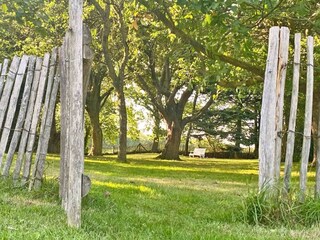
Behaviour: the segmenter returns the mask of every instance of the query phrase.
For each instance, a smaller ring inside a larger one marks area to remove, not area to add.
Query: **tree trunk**
[[[159,147],[160,131],[160,114],[157,112],[158,113],[154,114],[154,124],[153,133],[154,137],[152,146],[151,151],[152,152],[154,153],[159,151]]]
[[[98,84],[98,79],[97,81],[92,83],[92,88],[87,92],[86,103],[86,109],[90,119],[90,122],[92,130],[92,145],[90,150],[89,151],[89,155],[96,156],[101,156],[102,154],[102,147],[103,137],[102,130],[100,124],[100,115],[99,117],[100,109],[100,103],[101,105],[100,96],[100,84]]]
[[[52,120],[52,124],[50,132],[50,136],[48,148],[48,153],[60,153],[60,132],[57,131],[56,124],[57,124],[56,122],[55,115],[56,117],[56,113],[54,110],[54,115]]]
[[[92,107],[87,110],[90,119],[92,130],[92,144],[91,148],[89,152],[89,155],[96,156],[101,156],[102,154],[102,143],[103,137],[102,130],[100,125],[99,112],[99,108],[97,109],[96,107]]]
[[[119,101],[119,123],[120,127],[119,138],[119,143],[118,160],[121,162],[127,162],[126,152],[127,150],[127,115],[126,106],[125,97],[123,89],[123,85],[121,86],[120,86],[117,92]]]
[[[189,128],[187,132],[186,140],[185,145],[185,155],[188,156],[189,152],[189,143],[191,135],[192,127],[193,127],[191,122],[190,124],[189,122]]]
[[[166,143],[164,149],[159,157],[161,159],[176,160],[180,160],[179,155],[179,150],[181,139],[181,138],[183,127],[177,125],[173,122],[169,123],[168,124],[168,131]]]

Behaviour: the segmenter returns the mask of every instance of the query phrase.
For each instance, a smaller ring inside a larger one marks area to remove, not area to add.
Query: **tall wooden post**
[[[311,137],[312,111],[313,99],[313,86],[314,78],[313,74],[314,70],[313,62],[314,64],[313,55],[313,48],[314,50],[313,41],[313,37],[309,36],[307,39],[307,83],[306,94],[305,115],[304,130],[303,143],[301,155],[300,181],[301,201],[304,201],[307,187],[307,174],[309,155],[310,151]]]
[[[281,155],[282,142],[283,120],[284,97],[285,89],[286,72],[287,68],[288,61],[289,43],[289,38],[290,32],[287,27],[281,27],[280,32],[279,58],[278,67],[277,90],[276,116],[276,140],[275,145],[276,143],[275,150],[275,181],[279,181],[280,177]]]
[[[69,52],[70,60],[70,90],[69,88],[70,99],[68,111],[70,116],[72,116],[72,121],[69,122],[69,130],[70,128],[69,136],[73,138],[69,143],[70,156],[69,163],[69,175],[67,212],[68,224],[73,227],[81,227],[81,188],[82,176],[84,165],[84,145],[83,122],[83,53],[83,22],[82,18],[83,4],[83,0],[69,0],[69,21],[70,43]]]
[[[286,153],[285,163],[284,178],[284,183],[285,189],[288,193],[290,189],[291,172],[293,160],[294,146],[295,139],[295,135],[296,119],[298,102],[299,86],[300,69],[301,41],[301,33],[296,33],[295,36],[295,41],[294,60],[293,79],[292,88],[291,103],[289,123],[288,130],[287,142]]]
[[[268,56],[265,74],[263,96],[261,112],[260,130],[259,145],[259,187],[260,191],[265,185],[272,185],[274,181],[275,171],[274,167],[275,165],[275,152],[276,130],[275,128],[276,124],[276,85],[278,70],[279,42],[279,27],[272,27],[269,33],[269,37]]]

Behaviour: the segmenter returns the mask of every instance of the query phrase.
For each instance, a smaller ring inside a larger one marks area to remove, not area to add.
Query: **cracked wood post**
[[[72,136],[73,140],[69,142],[70,155],[69,164],[69,175],[67,213],[68,225],[74,227],[79,228],[81,225],[81,194],[82,176],[84,165],[84,145],[83,122],[83,53],[83,22],[82,18],[83,4],[83,0],[69,0],[69,20],[70,46],[69,48],[70,64],[70,87],[69,94],[70,92],[69,113],[71,118],[72,115],[72,121],[69,121],[70,131],[69,135]]]
[[[298,101],[299,88],[300,68],[301,45],[301,33],[297,33],[295,36],[295,43],[293,69],[293,78],[292,89],[291,102],[289,122],[287,140],[286,155],[285,159],[284,180],[284,187],[287,193],[290,191],[290,186],[293,158],[295,139],[295,134],[296,120]]]
[[[304,132],[303,139],[303,143],[301,155],[300,181],[300,200],[304,202],[307,188],[307,175],[309,156],[310,152],[311,136],[312,114],[313,96],[314,69],[313,52],[314,47],[313,44],[313,37],[308,36],[307,41],[307,81],[306,94],[305,113]]]
[[[290,32],[287,27],[281,27],[280,32],[279,55],[278,66],[277,89],[276,115],[276,131],[275,154],[275,170],[274,175],[275,181],[279,181],[280,177],[281,157],[282,141],[283,119],[284,98],[285,90],[285,86],[287,66],[288,62],[289,42]]]
[[[276,119],[276,83],[278,71],[279,41],[279,27],[272,27],[269,32],[269,36],[268,53],[265,75],[263,93],[261,112],[259,144],[259,190],[261,190],[265,187],[273,186],[274,182],[275,143],[276,133],[275,129]]]

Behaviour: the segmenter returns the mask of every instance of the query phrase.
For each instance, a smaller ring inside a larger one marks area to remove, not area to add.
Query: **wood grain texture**
[[[69,17],[70,39],[70,74],[70,92],[69,113],[72,117],[72,121],[70,121],[70,136],[72,136],[73,140],[69,142],[70,154],[69,176],[68,197],[68,207],[67,211],[68,225],[77,228],[81,226],[81,187],[84,159],[84,145],[83,122],[83,23],[82,18],[83,0],[69,0]]]
[[[261,191],[263,187],[270,184],[273,184],[274,176],[275,143],[276,133],[275,129],[276,99],[276,85],[278,64],[279,48],[279,27],[272,27],[269,32],[268,56],[267,61],[265,73],[264,85],[261,112],[260,130],[259,143],[259,188]]]
[[[308,163],[310,151],[311,139],[312,112],[313,99],[314,71],[314,67],[313,52],[314,46],[313,37],[308,36],[307,41],[307,82],[306,93],[305,114],[303,144],[301,154],[300,180],[300,193],[301,191],[300,201],[304,201],[307,188],[307,179]]]
[[[50,133],[52,125],[52,120],[53,120],[56,102],[56,99],[59,87],[60,79],[60,69],[54,70],[55,74],[53,81],[52,87],[47,84],[47,93],[50,92],[50,94],[47,94],[45,104],[46,116],[42,118],[40,134],[38,144],[33,173],[29,188],[30,189],[34,188],[36,190],[41,187],[42,180],[44,172],[45,161],[50,137]],[[49,80],[50,82],[51,74],[51,70],[50,68]],[[47,102],[48,99],[48,104]]]
[[[49,65],[50,55],[48,52],[44,57],[41,73],[38,87],[37,94],[34,107],[31,123],[29,131],[29,135],[25,153],[25,160],[23,168],[23,172],[21,181],[22,185],[25,185],[29,179],[32,161],[32,155],[34,143],[35,140],[37,127],[40,114],[43,97],[46,83]]]
[[[284,178],[284,187],[287,193],[290,189],[291,176],[293,159],[294,148],[295,142],[295,136],[296,120],[298,103],[299,87],[300,69],[301,47],[301,33],[296,33],[295,36],[295,41],[293,71],[293,79],[292,88],[291,103],[289,120],[287,140],[285,161]]]
[[[282,147],[283,125],[283,117],[284,101],[285,87],[287,68],[288,62],[289,44],[290,30],[286,27],[281,27],[280,32],[280,38],[278,68],[277,86],[276,95],[277,99],[276,100],[276,130],[275,155],[274,168],[275,170],[274,175],[275,181],[279,181],[280,177],[281,152]]]
[[[23,161],[26,146],[32,119],[35,102],[36,97],[40,78],[43,61],[43,59],[39,57],[37,57],[35,71],[32,83],[30,98],[29,98],[27,110],[25,118],[23,123],[23,127],[21,135],[19,147],[18,154],[15,167],[13,173],[13,177],[14,181],[19,179]],[[12,141],[10,145],[7,157],[7,161],[12,161],[12,159],[18,143],[18,141]],[[14,136],[14,138],[19,138],[19,136]],[[17,135],[20,132],[16,132]]]
[[[12,164],[13,156],[17,146],[22,132],[23,124],[25,122],[26,112],[27,114],[28,103],[30,99],[31,92],[35,69],[36,57],[34,56],[30,56],[29,59],[28,70],[25,84],[22,99],[20,104],[20,108],[17,121],[12,138],[11,140],[9,149],[6,157],[6,161],[2,174],[4,176],[8,176]]]

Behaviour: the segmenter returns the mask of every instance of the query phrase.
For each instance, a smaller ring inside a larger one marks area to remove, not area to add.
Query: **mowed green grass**
[[[127,155],[130,163],[126,164],[116,162],[116,156],[93,158],[86,158],[85,165],[85,173],[90,176],[92,183],[90,194],[83,199],[82,222],[82,227],[78,229],[69,228],[66,223],[66,216],[61,208],[58,193],[59,156],[49,156],[47,160],[45,185],[39,192],[29,192],[24,189],[12,187],[12,182],[5,180],[0,181],[0,239],[148,239],[152,240],[163,239],[183,240],[190,239],[320,239],[320,234],[317,227],[305,229],[288,229],[283,227],[275,228],[248,225],[241,221],[241,211],[243,202],[248,193],[257,186],[258,176],[258,162],[254,160],[232,160],[188,158],[182,156],[182,161],[174,161],[156,160],[154,154]]]

